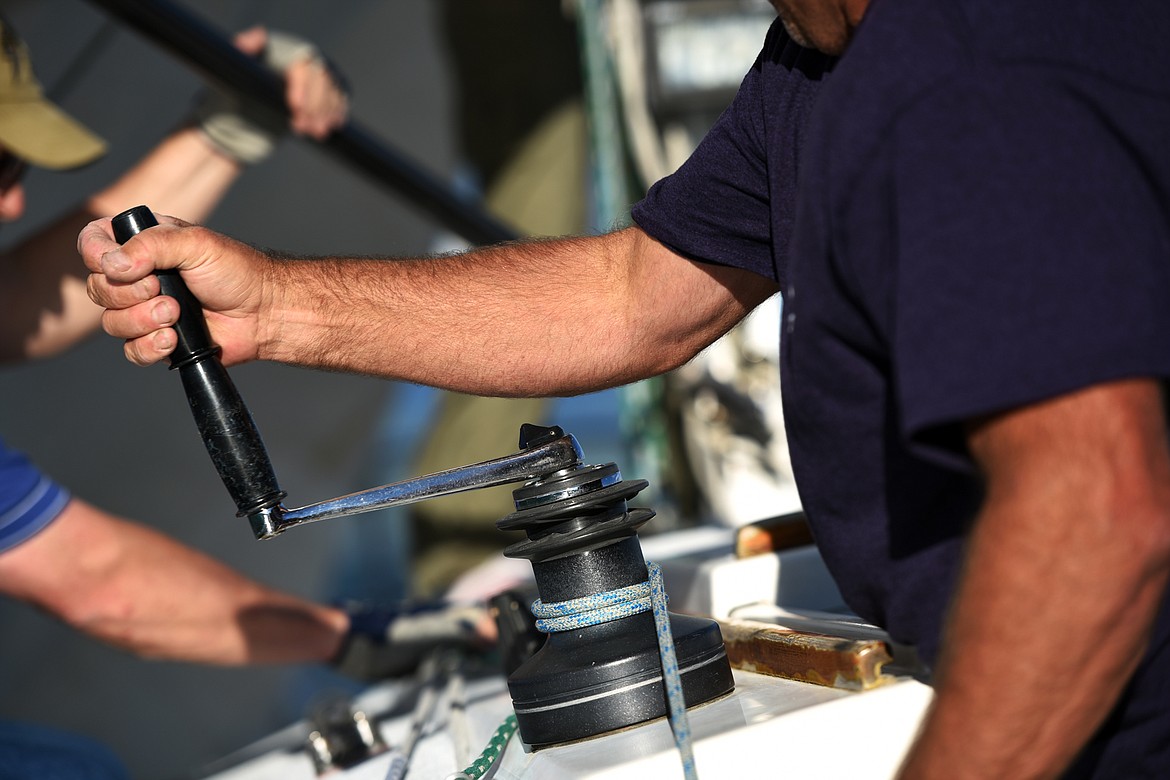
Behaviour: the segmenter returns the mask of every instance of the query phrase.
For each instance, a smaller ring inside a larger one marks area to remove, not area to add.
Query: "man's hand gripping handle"
[[[157,272],[162,294],[175,298],[180,306],[180,316],[175,326],[178,336],[177,345],[170,358],[171,368],[179,371],[192,413],[206,448],[219,475],[237,507],[240,517],[279,505],[286,493],[279,488],[269,457],[249,412],[219,358],[219,348],[212,343],[200,303],[189,290],[177,270],[161,270]],[[115,239],[122,245],[142,231],[159,224],[147,206],[137,206],[114,217],[112,223]]]

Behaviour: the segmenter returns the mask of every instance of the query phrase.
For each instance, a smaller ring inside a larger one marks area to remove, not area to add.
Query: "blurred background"
[[[605,230],[622,219],[650,182],[677,166],[727,101],[755,55],[773,14],[764,0],[606,2],[539,0],[352,0],[329,4],[299,0],[206,0],[176,3],[228,34],[257,23],[312,39],[346,76],[353,94],[353,119],[455,191],[479,199],[521,233],[550,235]],[[653,480],[659,529],[710,521],[734,524],[786,511],[795,495],[788,482],[781,421],[761,417],[774,395],[774,313],[710,367],[700,363],[678,380],[579,398],[497,407],[384,381],[263,364],[232,369],[293,507],[414,475],[513,452],[520,421],[556,423],[577,435],[590,462],[617,461],[627,475]],[[140,370],[124,361],[120,342],[101,335],[62,358],[0,370],[0,430],[7,441],[88,502],[151,525],[270,585],[320,600],[348,598],[382,601],[441,591],[458,572],[502,546],[489,522],[455,499],[417,513],[381,512],[307,526],[270,542],[258,543],[222,488],[194,428],[177,378],[161,367]],[[231,670],[142,661],[86,639],[20,604],[0,599],[0,717],[52,725],[92,736],[116,750],[136,778],[178,778],[299,718],[315,689],[335,683],[317,670],[286,668]],[[43,226],[122,173],[186,116],[203,83],[197,71],[85,0],[0,0],[0,9],[28,42],[39,78],[50,96],[110,142],[110,154],[85,170],[63,173],[29,171],[27,217],[0,230],[0,249]],[[240,181],[206,224],[249,243],[301,254],[414,255],[457,249],[466,244],[418,207],[309,144],[290,139]],[[727,483],[753,457],[759,474],[780,492],[765,493],[766,507],[733,508],[711,483]],[[503,494],[476,504],[497,516],[509,510]],[[705,449],[731,459],[703,464],[693,453]]]

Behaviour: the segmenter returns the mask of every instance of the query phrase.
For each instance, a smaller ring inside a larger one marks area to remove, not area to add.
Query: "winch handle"
[[[179,342],[170,357],[170,369],[178,370],[197,427],[215,468],[237,507],[240,517],[279,505],[286,493],[280,489],[267,452],[252,418],[239,393],[219,358],[220,348],[212,342],[199,301],[190,291],[177,269],[157,270],[161,293],[177,299],[181,313],[175,327]],[[118,214],[112,221],[115,240],[122,245],[142,231],[158,225],[157,219],[148,207],[140,205]]]

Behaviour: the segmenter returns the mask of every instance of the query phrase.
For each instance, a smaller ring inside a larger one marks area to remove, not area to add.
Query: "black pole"
[[[167,0],[91,0],[123,22],[191,64],[222,86],[287,115],[282,80],[248,56],[238,51],[225,35],[194,15]],[[518,233],[483,210],[478,204],[456,196],[451,189],[411,160],[393,150],[351,120],[320,144],[362,174],[396,191],[413,204],[430,214],[441,224],[473,244],[491,244],[518,238]]]

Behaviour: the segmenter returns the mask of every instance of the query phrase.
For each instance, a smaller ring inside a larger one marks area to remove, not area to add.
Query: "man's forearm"
[[[1047,405],[1053,416],[1002,425],[992,444],[973,438],[973,450],[992,459],[988,501],[974,528],[960,587],[952,611],[936,678],[937,701],[904,770],[903,778],[1057,777],[1106,718],[1144,651],[1151,626],[1166,589],[1170,543],[1170,473],[1156,385],[1120,384],[1106,390],[1089,390]],[[1026,453],[1037,443],[1054,449],[1038,459]],[[1120,411],[1107,396],[1117,390],[1129,407]]]
[[[411,260],[289,261],[275,265],[269,287],[275,294],[263,329],[260,357],[279,361],[379,375],[470,393],[506,396],[553,396],[587,392],[652,376],[682,364],[729,328],[775,289],[769,282],[744,272],[701,265],[682,259],[634,228],[602,236],[504,244],[458,256]]]
[[[147,204],[156,212],[177,215],[194,222],[201,222],[211,213],[244,170],[243,164],[218,151],[197,128],[190,126],[179,129],[166,138],[146,156],[109,186],[90,197],[86,203],[86,210],[97,216],[110,216],[137,205]],[[75,255],[76,232],[81,226],[75,226],[71,249]]]
[[[0,557],[0,591],[36,605],[92,637],[149,658],[229,665],[248,663],[325,662],[337,653],[349,624],[343,612],[262,586],[229,568],[146,527],[119,519],[73,498],[60,517],[38,535]]]
[[[0,362],[48,357],[63,351],[93,333],[100,323],[101,309],[90,301],[85,288],[86,270],[76,255],[76,233],[95,217],[110,216],[135,205],[148,204],[159,213],[178,214],[196,222],[205,218],[240,174],[241,165],[213,149],[194,128],[186,128],[173,133],[140,162],[111,185],[89,198],[84,204],[4,254],[5,284],[0,287]]]
[[[5,253],[2,259],[5,275],[4,285],[0,285],[0,362],[13,362],[50,357],[70,347],[94,332],[100,323],[101,309],[95,306],[86,294],[84,268],[76,262],[70,234],[78,224],[84,224],[84,215],[78,215],[79,222],[59,223],[29,242]]]

